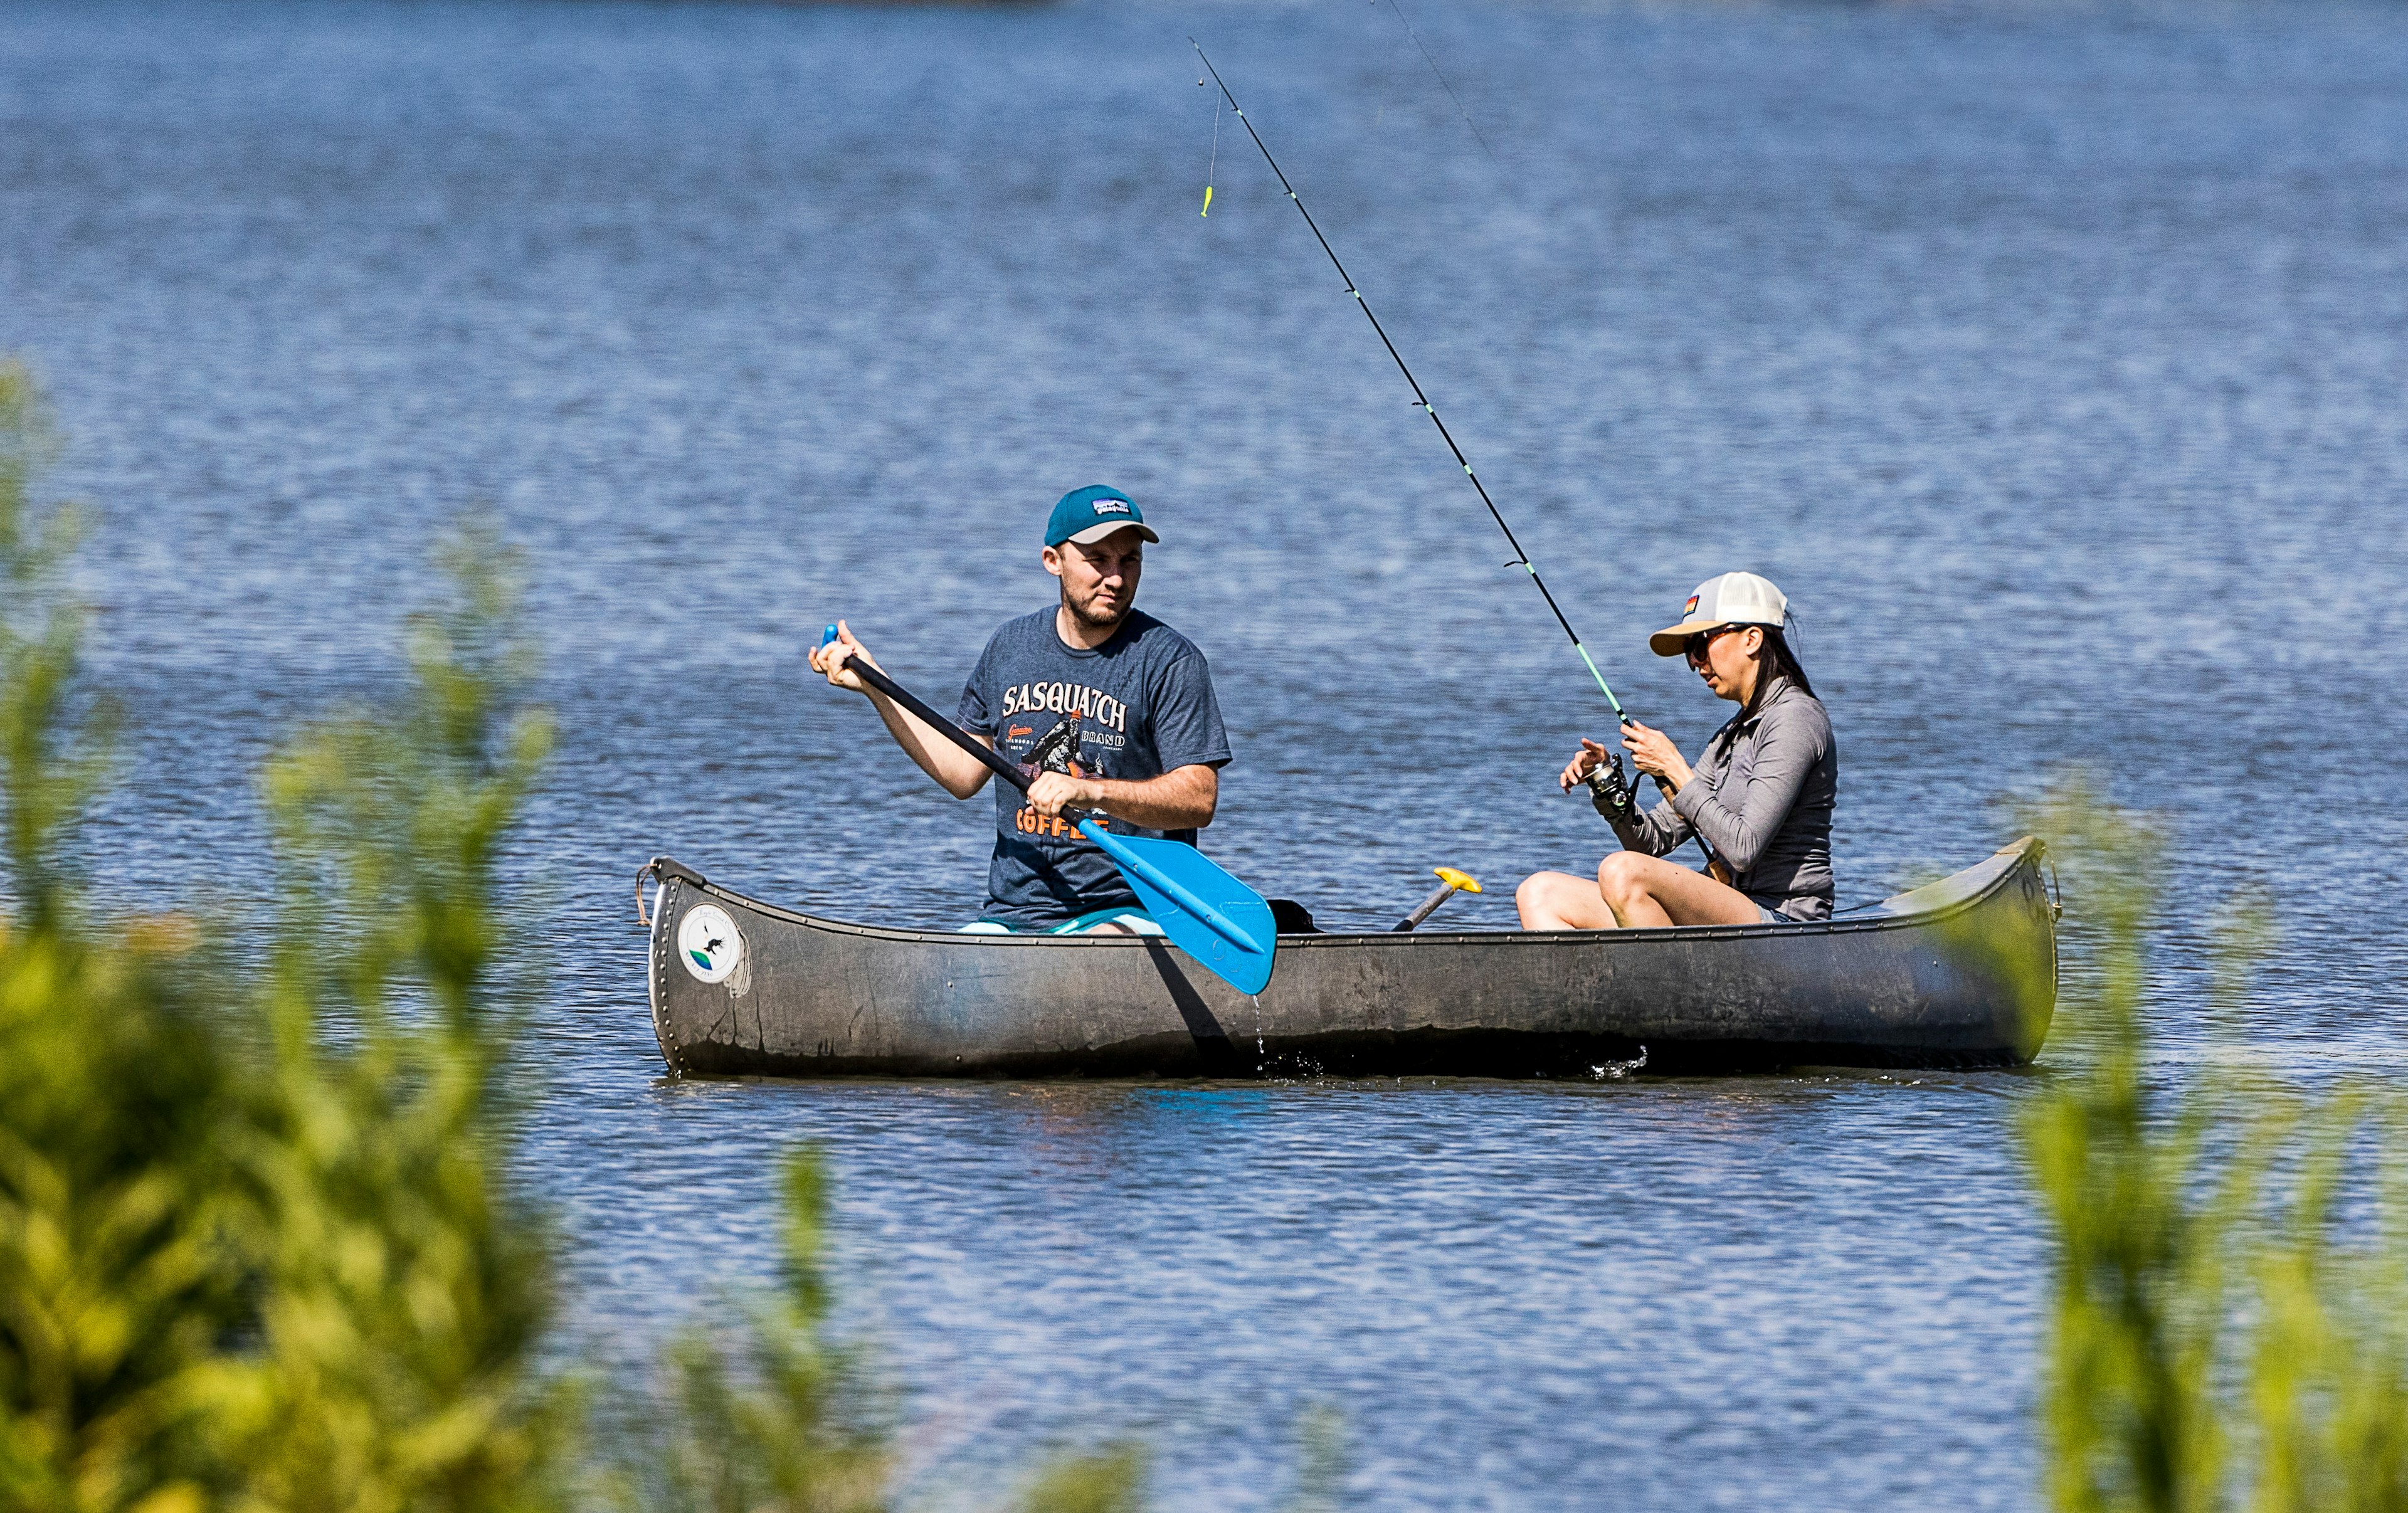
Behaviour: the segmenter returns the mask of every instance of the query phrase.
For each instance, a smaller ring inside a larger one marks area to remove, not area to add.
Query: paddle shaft
[[[845,664],[866,682],[990,768],[995,774],[1025,794],[1031,785],[1031,779],[993,748],[982,743],[861,657],[849,658]]]
[[[1450,898],[1456,890],[1454,884],[1448,883],[1442,885],[1412,910],[1400,923],[1394,927],[1392,933],[1408,933],[1415,929]]]
[[[1233,946],[1259,956],[1263,948],[1220,910],[1125,845],[1088,817],[1080,820],[1077,827],[1125,869],[1133,872]],[[1028,792],[1032,780],[1004,756],[937,711],[882,672],[856,656],[845,664],[868,684],[976,758],[1023,794]]]

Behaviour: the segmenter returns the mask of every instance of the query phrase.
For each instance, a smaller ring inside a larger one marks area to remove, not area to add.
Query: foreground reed
[[[540,1216],[509,1188],[495,1075],[509,1050],[512,1004],[494,984],[501,844],[550,743],[548,722],[511,702],[524,658],[509,637],[507,555],[456,550],[454,600],[410,627],[411,691],[396,708],[329,718],[287,743],[262,775],[283,902],[268,950],[237,960],[226,932],[196,917],[116,920],[93,907],[73,880],[76,827],[108,767],[108,732],[76,693],[79,617],[58,585],[78,518],[36,495],[50,443],[38,395],[22,366],[0,367],[0,571],[11,587],[0,625],[0,701],[11,915],[0,962],[0,1496],[25,1510],[533,1508],[563,1498],[580,1467],[564,1451],[576,1406],[568,1379],[535,1364],[552,1314],[552,1247]]]
[[[2148,824],[2103,807],[2077,786],[2047,805],[2041,821],[2073,866],[2094,944],[2062,1006],[2050,1059],[2057,1069],[2023,1112],[2023,1149],[2056,1249],[2043,1356],[2042,1411],[2048,1500],[2068,1513],[2408,1508],[2408,1165],[2400,1159],[2408,1106],[2391,1085],[2358,1078],[2310,1091],[2256,1072],[2243,1051],[2252,965],[2267,943],[2271,918],[2263,906],[2232,907],[2221,921],[2228,946],[2201,1064],[2183,1067],[2153,1054],[2149,945],[2162,841]]]

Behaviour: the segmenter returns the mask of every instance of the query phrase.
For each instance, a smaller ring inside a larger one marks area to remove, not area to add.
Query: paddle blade
[[[1268,901],[1191,846],[1166,839],[1118,835],[1089,823],[1080,827],[1111,857],[1148,912],[1173,943],[1241,993],[1257,993],[1268,983],[1274,966],[1276,929]]]

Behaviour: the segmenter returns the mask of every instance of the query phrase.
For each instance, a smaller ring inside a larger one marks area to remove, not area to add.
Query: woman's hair
[[[1811,697],[1817,696],[1794,652],[1788,645],[1781,628],[1770,625],[1758,625],[1764,639],[1763,656],[1769,660],[1773,670],[1796,683],[1799,689]]]

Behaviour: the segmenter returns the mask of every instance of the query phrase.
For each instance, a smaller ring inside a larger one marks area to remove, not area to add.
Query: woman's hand
[[[874,668],[883,669],[853,635],[844,621],[838,621],[838,640],[812,649],[809,660],[813,670],[824,674],[832,686],[867,694],[869,691],[863,679],[846,664],[855,658]]]
[[[1609,749],[1598,742],[1584,737],[1581,750],[1572,760],[1560,776],[1559,782],[1562,789],[1567,792],[1576,785],[1585,782],[1588,774],[1605,762]]]
[[[1632,721],[1622,725],[1623,748],[1631,754],[1634,765],[1641,772],[1663,780],[1668,792],[1676,792],[1695,776],[1670,738],[1662,732]]]
[[[1066,809],[1099,809],[1105,799],[1099,782],[1051,771],[1038,774],[1032,781],[1026,796],[1028,804],[1041,815],[1051,818],[1062,816]]]

